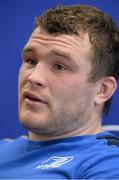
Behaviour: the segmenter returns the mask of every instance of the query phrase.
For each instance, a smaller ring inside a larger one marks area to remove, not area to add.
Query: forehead
[[[30,49],[34,51],[37,51],[41,53],[45,52],[45,54],[48,52],[55,50],[63,53],[75,57],[73,56],[84,55],[89,55],[91,51],[91,45],[88,34],[84,33],[82,33],[82,36],[70,35],[53,35],[43,32],[38,26],[33,32],[26,45],[23,50]]]

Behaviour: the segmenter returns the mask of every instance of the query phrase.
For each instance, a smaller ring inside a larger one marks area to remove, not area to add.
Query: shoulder
[[[1,160],[0,164],[1,163],[5,161],[10,161],[8,160],[18,156],[19,155],[25,152],[25,148],[27,143],[27,139],[25,137],[21,136],[21,137],[15,139],[11,139],[7,138],[1,140],[0,143],[0,150]]]
[[[94,145],[90,151],[87,156],[87,159],[85,163],[83,163],[83,178],[86,179],[95,179],[102,178],[104,179],[119,178],[119,141],[118,137],[116,137],[109,133],[104,133],[96,136],[96,140],[94,144]]]
[[[94,147],[92,147],[92,151],[93,149],[92,153],[95,154],[94,159],[96,159],[96,157],[99,158],[101,158],[105,160],[106,162],[106,160],[110,161],[112,159],[118,160],[119,162],[119,138],[115,136],[110,133],[106,132],[102,133],[100,133],[95,136],[96,138],[96,140],[94,144]],[[103,158],[105,157],[109,157],[109,159],[107,158]]]
[[[4,153],[9,151],[7,150],[11,151],[13,151],[17,148],[18,148],[26,143],[27,137],[25,136],[20,136],[20,137],[15,139],[9,138],[5,138],[1,140],[0,141],[0,145],[1,149],[0,147],[0,153],[4,152],[2,153],[6,154]]]
[[[105,133],[99,134],[96,136],[97,141],[98,140],[105,140],[108,146],[111,146],[116,145],[114,146],[119,147],[119,137],[117,137],[112,134],[108,132],[103,132]]]

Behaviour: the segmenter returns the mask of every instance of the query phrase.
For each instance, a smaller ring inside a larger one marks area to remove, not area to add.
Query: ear
[[[109,99],[111,98],[115,91],[117,87],[117,84],[116,79],[112,76],[107,76],[109,77],[105,77],[98,82],[97,83],[97,93],[95,97],[95,103],[96,105],[103,104]]]

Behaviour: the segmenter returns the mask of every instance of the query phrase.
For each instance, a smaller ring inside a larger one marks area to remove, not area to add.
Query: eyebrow
[[[27,47],[24,47],[22,51],[23,53],[28,52],[35,52],[36,51],[34,47],[30,46],[25,46]]]
[[[50,55],[54,55],[65,58],[72,59],[70,55],[70,54],[67,53],[62,51],[56,50],[52,50],[50,53]]]
[[[77,63],[75,62],[74,61],[71,55],[72,54],[70,54],[67,52],[61,51],[63,50],[55,49],[57,50],[54,49],[50,51],[48,55],[49,56],[56,56],[64,58],[66,60],[70,60],[68,61],[72,62],[74,67],[77,68]],[[28,52],[35,53],[36,53],[36,50],[34,46],[27,46],[23,48],[22,53]]]
[[[53,50],[48,54],[50,55],[54,55],[66,58],[71,59],[72,59],[70,55],[70,54],[67,53],[59,50]],[[24,47],[22,51],[23,53],[28,52],[34,52],[32,53],[36,52],[35,48],[32,46],[28,46]]]

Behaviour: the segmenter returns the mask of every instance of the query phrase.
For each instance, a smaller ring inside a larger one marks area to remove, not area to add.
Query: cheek
[[[65,87],[64,85],[56,86],[57,90],[56,89],[57,94],[56,95],[59,100],[59,102],[63,101],[66,104],[71,103],[69,104],[76,105],[81,105],[82,103],[82,107],[84,102],[85,104],[88,100],[88,102],[93,101],[93,92],[91,88],[86,84],[81,82],[79,86],[79,82],[75,82],[77,83],[65,83]],[[55,95],[55,92],[54,93]]]
[[[53,90],[53,95],[57,95],[55,96],[60,100],[58,101],[62,100],[67,101],[71,100],[75,98],[78,98],[76,97],[80,94],[81,88],[79,88],[79,86],[77,84],[73,83],[69,82],[71,83],[64,82],[60,82],[62,83],[55,83],[52,90]],[[57,82],[56,80],[55,82]]]
[[[24,66],[22,65],[19,71],[19,76],[18,80],[19,88],[20,90],[22,86],[23,87],[26,83],[27,77],[28,77],[28,73],[25,69],[24,71]]]
[[[22,95],[23,89],[27,83],[27,76],[25,72],[21,70],[23,69],[21,68],[19,72],[18,83],[18,93],[19,103],[23,102],[22,101]]]
[[[20,94],[20,89],[21,89],[24,83],[22,82],[24,82],[24,78],[23,73],[19,72],[18,85],[18,89]]]

